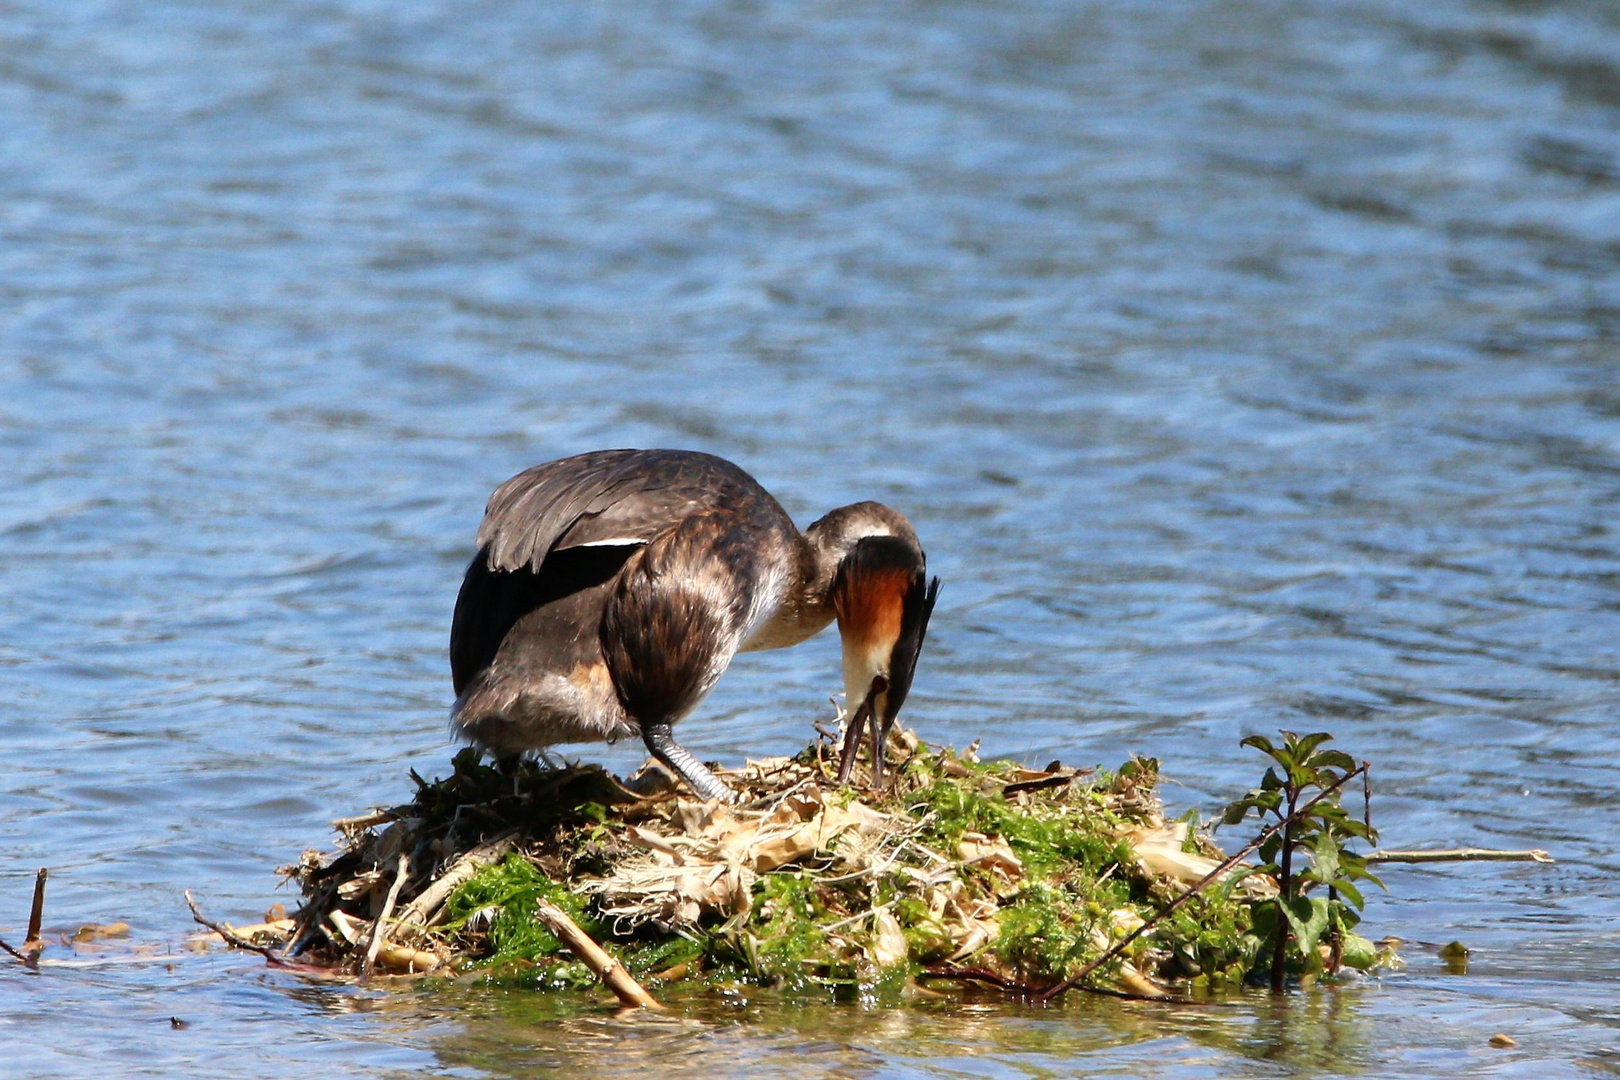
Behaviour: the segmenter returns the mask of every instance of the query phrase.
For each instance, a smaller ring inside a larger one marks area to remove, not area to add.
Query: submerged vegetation
[[[463,750],[448,778],[418,783],[411,804],[338,823],[344,849],[324,858],[312,852],[289,871],[306,899],[287,931],[290,954],[339,970],[465,971],[494,983],[541,988],[588,987],[597,976],[536,912],[553,904],[636,978],[654,986],[751,984],[834,997],[897,993],[919,981],[981,983],[1036,996],[1083,975],[1086,988],[1146,997],[1208,992],[1284,967],[1301,976],[1375,963],[1374,947],[1352,933],[1364,866],[1343,845],[1371,834],[1337,805],[1350,759],[1318,748],[1326,735],[1262,746],[1282,768],[1227,812],[1229,825],[1257,812],[1283,823],[1260,847],[1261,867],[1234,867],[1192,821],[1165,821],[1157,794],[1158,762],[1134,758],[1112,773],[1052,765],[1038,771],[926,745],[901,732],[890,747],[899,767],[885,791],[834,787],[825,744],[721,774],[744,798],[738,807],[695,801],[653,766],[622,783],[599,768],[523,762],[507,772]]]

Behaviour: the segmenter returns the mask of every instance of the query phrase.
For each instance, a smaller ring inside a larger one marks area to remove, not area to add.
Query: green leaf
[[[1255,748],[1268,755],[1274,755],[1274,746],[1267,737],[1259,735],[1255,735],[1244,738],[1239,745]]]
[[[1288,767],[1289,784],[1296,790],[1312,786],[1321,787],[1326,786],[1316,772],[1303,763],[1290,763]]]
[[[1369,831],[1364,823],[1360,820],[1346,817],[1343,821],[1335,822],[1335,826],[1342,835],[1351,836],[1370,841]]]
[[[1366,863],[1363,857],[1350,852],[1341,852],[1340,876],[1347,879],[1370,881],[1387,892],[1387,888],[1378,877],[1366,869]]]
[[[1379,877],[1368,871],[1364,867],[1350,875],[1358,879],[1369,881],[1376,885],[1382,890],[1387,893],[1388,889]]]
[[[1264,867],[1248,864],[1241,864],[1218,883],[1214,892],[1223,900],[1229,898],[1232,892],[1242,881],[1255,874],[1264,871]]]
[[[1341,939],[1341,962],[1345,965],[1365,972],[1374,966],[1378,958],[1377,948],[1372,941],[1353,933],[1345,933]]]
[[[1281,905],[1277,901],[1274,900],[1256,905],[1252,910],[1252,932],[1259,943],[1263,943],[1268,953],[1270,944],[1274,944],[1277,934],[1286,932],[1286,924],[1279,914]]]
[[[1276,792],[1269,792],[1254,788],[1245,797],[1230,804],[1223,813],[1223,824],[1237,824],[1251,811],[1262,817],[1268,812],[1275,810],[1280,801],[1280,795]]]
[[[1317,835],[1312,852],[1313,867],[1317,880],[1324,883],[1329,883],[1339,876],[1340,856],[1339,846],[1330,833],[1323,831]]]
[[[1340,895],[1357,910],[1364,908],[1364,900],[1358,888],[1351,883],[1347,878],[1341,877],[1331,882],[1333,888],[1337,889]]]
[[[1301,956],[1306,958],[1314,950],[1322,933],[1327,929],[1329,922],[1329,910],[1327,899],[1314,897],[1295,897],[1282,906],[1282,911],[1297,941]]]
[[[1338,750],[1330,749],[1317,754],[1309,763],[1314,767],[1339,769],[1346,773],[1354,771],[1358,765],[1350,755]]]
[[[1333,736],[1325,731],[1306,735],[1296,743],[1289,747],[1298,762],[1315,765],[1310,760],[1311,753],[1321,744],[1332,740]]]
[[[1268,768],[1262,780],[1261,790],[1267,792],[1276,792],[1284,786],[1283,781],[1274,768]]]

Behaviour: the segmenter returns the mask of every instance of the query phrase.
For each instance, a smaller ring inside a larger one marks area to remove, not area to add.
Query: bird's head
[[[861,538],[851,546],[837,567],[832,593],[841,639],[847,715],[851,723],[866,709],[876,732],[885,737],[910,690],[916,663],[939,588],[939,579],[927,580],[925,556],[913,536],[875,535]]]

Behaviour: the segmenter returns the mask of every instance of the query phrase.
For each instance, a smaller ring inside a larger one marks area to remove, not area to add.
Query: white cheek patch
[[[569,545],[565,548],[559,548],[555,550],[565,550],[577,548],[611,547],[630,546],[644,546],[649,542],[645,539],[629,537],[631,538],[611,538]]]
[[[870,691],[873,679],[879,676],[887,677],[892,651],[892,642],[886,646],[881,644],[862,647],[846,638],[843,650],[843,673],[848,710],[857,708]]]

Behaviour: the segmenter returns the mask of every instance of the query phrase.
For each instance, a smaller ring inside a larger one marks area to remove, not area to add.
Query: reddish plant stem
[[[1270,976],[1272,993],[1281,993],[1284,983],[1286,952],[1290,926],[1285,913],[1285,907],[1290,896],[1293,829],[1298,790],[1290,784],[1288,788],[1289,810],[1283,821],[1283,835],[1279,875],[1279,894],[1274,902],[1277,906],[1277,938],[1272,958]]]

